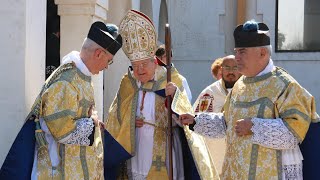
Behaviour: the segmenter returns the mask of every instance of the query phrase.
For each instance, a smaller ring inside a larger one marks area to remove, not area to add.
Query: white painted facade
[[[0,64],[1,77],[0,96],[0,112],[2,116],[0,120],[0,161],[1,165],[27,114],[45,79],[45,73],[46,1],[40,0],[27,1],[23,0],[1,1],[0,12],[0,18],[1,26],[0,41],[2,60]],[[210,72],[210,67],[213,59],[233,53],[233,31],[237,23],[237,0],[208,0],[204,1],[188,0],[168,0],[169,21],[171,26],[174,53],[173,62],[182,75],[186,77],[190,86],[194,100],[203,89],[214,81]],[[159,35],[159,42],[163,42],[164,36],[164,17],[163,0],[55,0],[61,20],[61,57],[73,50],[79,50],[92,22],[99,20],[117,24],[128,10],[132,8],[142,11],[152,18],[154,22]],[[318,75],[320,64],[320,52],[306,53],[274,53],[272,57],[277,65],[283,67],[307,89],[315,96],[316,102],[320,102],[320,79]],[[95,98],[100,117],[106,117],[108,109],[119,87],[120,81],[130,63],[121,49],[114,58],[114,62],[108,70],[94,78]],[[273,47],[275,47],[275,0],[247,0],[246,20],[255,19],[269,25]],[[320,104],[316,109],[320,110]]]
[[[0,113],[2,117],[0,121],[0,163],[1,165],[14,139],[22,125],[27,114],[45,79],[45,75],[44,71],[45,67],[45,40],[46,36],[45,32],[46,20],[46,2],[41,0],[28,1],[22,0],[16,0],[14,1],[2,1],[0,8],[0,20],[1,24],[0,43],[1,48],[0,51],[1,56],[0,67],[1,76],[0,83],[2,84],[0,87]]]

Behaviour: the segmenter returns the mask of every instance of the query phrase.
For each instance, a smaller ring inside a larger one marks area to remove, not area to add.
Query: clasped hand
[[[180,116],[179,114],[179,119],[180,123],[184,125],[188,125],[193,124],[195,120],[194,119],[194,115],[190,114],[181,114]]]
[[[241,136],[250,135],[252,134],[251,127],[252,129],[253,124],[251,120],[251,118],[246,118],[244,119],[240,119],[236,121],[235,126],[235,131],[237,135],[237,136]]]
[[[171,82],[167,83],[165,90],[166,97],[167,96],[171,95],[169,96],[173,97],[175,93],[177,88],[176,84],[172,83],[174,82]]]

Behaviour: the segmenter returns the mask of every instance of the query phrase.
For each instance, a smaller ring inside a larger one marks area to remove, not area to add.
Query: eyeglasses
[[[113,59],[112,59],[108,61],[108,65],[109,65],[113,64]]]
[[[132,64],[132,68],[134,69],[138,69],[140,66],[140,68],[144,68],[148,66],[149,65],[151,61],[150,62],[148,61],[146,62],[144,62],[140,64]]]
[[[237,71],[238,69],[238,67],[236,66],[232,67],[228,66],[222,66],[223,69],[227,71]]]
[[[107,61],[108,65],[114,64],[113,63],[113,59],[109,59],[111,60],[108,60],[108,63]],[[103,49],[101,49],[103,53],[104,52],[107,56],[107,52]]]

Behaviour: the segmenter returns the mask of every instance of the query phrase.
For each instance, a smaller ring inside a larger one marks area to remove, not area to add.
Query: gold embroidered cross
[[[166,167],[166,163],[163,161],[161,161],[161,157],[163,156],[156,156],[156,160],[151,163],[153,164],[151,165],[156,166],[156,171],[160,171],[161,169],[161,167]]]

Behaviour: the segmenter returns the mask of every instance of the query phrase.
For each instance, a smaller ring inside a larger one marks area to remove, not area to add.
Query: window
[[[320,16],[320,0],[277,0],[276,3],[276,52],[291,52],[298,51],[296,52],[320,51],[320,22],[319,24]]]

